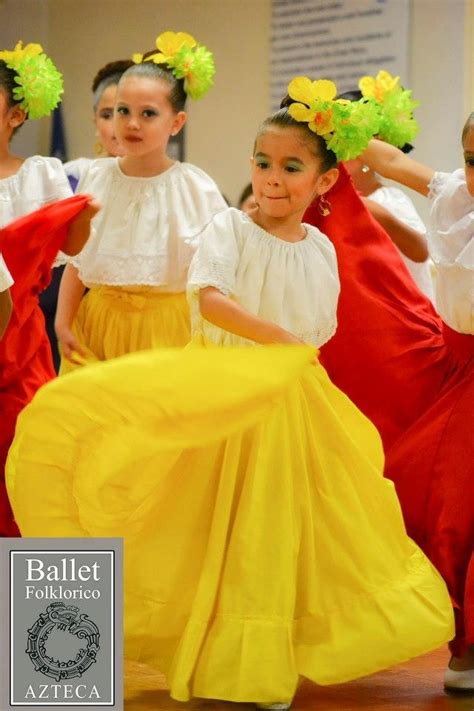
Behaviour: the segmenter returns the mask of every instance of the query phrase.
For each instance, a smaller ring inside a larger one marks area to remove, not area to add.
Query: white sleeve
[[[189,269],[188,278],[188,293],[211,286],[228,296],[234,292],[236,271],[239,260],[239,252],[236,235],[236,229],[233,218],[236,210],[230,209],[217,214],[201,235],[200,242]]]
[[[10,274],[3,258],[0,253],[0,292],[6,291],[8,288],[12,286],[14,282]]]
[[[73,194],[70,184],[62,163],[59,159],[50,157],[48,158],[43,158],[42,180],[45,199],[45,204],[71,197]]]

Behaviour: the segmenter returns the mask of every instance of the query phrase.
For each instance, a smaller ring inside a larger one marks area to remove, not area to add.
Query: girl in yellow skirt
[[[186,33],[165,32],[157,38],[157,49],[144,55],[134,55],[135,64],[123,74],[118,86],[114,120],[115,133],[125,155],[93,161],[81,177],[77,192],[87,192],[95,196],[102,205],[87,249],[67,266],[61,282],[56,320],[56,330],[63,357],[61,372],[67,372],[86,360],[105,360],[127,353],[156,346],[178,346],[186,344],[190,337],[189,312],[185,297],[186,274],[202,230],[215,214],[227,206],[213,180],[196,166],[171,159],[166,152],[170,137],[178,134],[186,122],[185,97],[200,98],[211,85],[214,69],[212,54]],[[90,290],[82,299],[87,286]]]
[[[193,696],[253,703],[269,709],[288,709],[301,676],[328,685],[367,675],[438,647],[453,636],[453,611],[444,583],[420,549],[407,537],[393,483],[383,478],[382,443],[373,425],[330,380],[317,360],[315,348],[330,338],[335,329],[339,284],[334,247],[318,229],[300,222],[307,207],[314,199],[327,211],[325,194],[337,179],[336,157],[326,144],[331,142],[341,159],[356,155],[369,141],[372,121],[369,108],[344,109],[342,128],[333,125],[345,105],[331,102],[332,84],[299,78],[290,84],[290,93],[297,98],[307,86],[316,94],[309,110],[296,101],[264,122],[257,135],[252,163],[253,188],[258,206],[248,215],[232,208],[217,215],[205,231],[190,270],[188,289],[195,342],[185,349],[159,349],[96,364],[46,386],[22,415],[9,459],[8,489],[20,529],[25,536],[123,536],[125,540],[125,631],[127,656],[165,672],[173,698],[185,701]],[[325,140],[314,131],[326,127]],[[346,140],[346,126],[354,128]]]

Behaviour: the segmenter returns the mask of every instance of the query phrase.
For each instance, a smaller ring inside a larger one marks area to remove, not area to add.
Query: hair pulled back
[[[174,111],[177,113],[184,110],[187,96],[184,87],[184,78],[180,79],[176,78],[171,70],[164,64],[157,64],[152,61],[143,61],[138,64],[132,63],[132,66],[124,72],[123,77],[135,76],[156,79],[163,79],[170,87],[170,93],[169,100]],[[155,54],[157,49],[144,53],[143,60]]]
[[[333,151],[327,148],[327,144],[323,137],[315,133],[309,128],[307,123],[295,120],[288,112],[288,107],[295,101],[287,95],[281,102],[279,111],[266,119],[261,125],[257,134],[257,138],[264,133],[269,127],[274,126],[282,128],[295,128],[300,131],[305,141],[310,146],[313,153],[320,161],[322,171],[325,172],[337,166],[337,158]]]
[[[471,113],[468,117],[466,122],[463,128],[462,135],[462,143],[464,143],[464,141],[468,133],[471,129],[474,129],[474,112],[471,112]]]
[[[8,67],[4,61],[0,59],[0,89],[3,89],[7,97],[9,108],[17,104],[21,103],[21,99],[15,100],[13,93],[13,89],[19,86],[15,80],[16,75],[14,70]]]

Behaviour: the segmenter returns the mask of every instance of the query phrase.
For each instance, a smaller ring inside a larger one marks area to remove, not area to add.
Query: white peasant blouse
[[[121,172],[118,158],[103,158],[90,162],[81,177],[77,192],[92,194],[102,206],[93,220],[92,234],[81,253],[70,261],[78,268],[81,281],[87,286],[107,285],[136,290],[151,289],[163,292],[177,293],[185,290],[187,271],[202,231],[216,213],[226,208],[226,204],[214,181],[202,170],[191,164],[176,162],[161,174],[151,177],[130,177]]]
[[[38,156],[34,156],[26,159],[15,174],[0,180],[0,227],[4,226],[16,219],[40,208],[45,205],[71,196],[72,192],[61,161],[57,158]]]
[[[295,243],[285,241],[267,232],[256,224],[244,213],[232,207],[216,216],[204,232],[190,268],[188,280],[188,298],[191,308],[193,334],[200,333],[209,341],[221,345],[255,345],[254,342],[226,331],[202,318],[199,308],[199,289],[211,286],[232,298],[251,313],[279,325],[304,341],[321,347],[335,332],[337,323],[336,312],[340,287],[335,250],[329,239],[314,226],[303,224],[307,234],[304,239]]]
[[[72,192],[61,161],[53,157],[45,157],[36,155],[26,159],[15,174],[0,180],[0,228],[17,219],[48,204],[72,196]],[[54,267],[66,262],[68,257],[59,251]]]
[[[401,221],[422,234],[426,234],[426,228],[412,201],[403,191],[396,187],[390,186],[384,186],[371,193],[368,197],[383,206]],[[434,290],[431,269],[432,263],[430,259],[423,262],[416,262],[410,259],[398,249],[401,258],[419,289],[434,303]]]
[[[464,172],[461,168],[451,173],[436,172],[429,186],[430,191],[429,196],[432,202],[430,218],[431,222],[429,233],[429,250],[436,267],[435,284],[437,309],[448,326],[461,333],[474,334],[474,198],[468,192]]]

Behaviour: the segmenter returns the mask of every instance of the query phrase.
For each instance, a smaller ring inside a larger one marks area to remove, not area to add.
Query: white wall
[[[3,46],[12,46],[17,39],[42,42],[64,74],[65,88],[64,110],[71,157],[92,154],[94,139],[90,85],[95,72],[107,62],[152,47],[157,34],[166,29],[187,30],[214,52],[217,69],[215,87],[199,102],[189,102],[189,121],[187,129],[187,160],[200,166],[214,177],[225,194],[234,202],[248,178],[248,160],[257,126],[269,110],[269,59],[271,0],[0,0],[0,28]],[[472,0],[411,0],[410,70],[413,95],[422,103],[416,113],[422,128],[416,142],[416,158],[437,168],[450,171],[461,164],[460,131],[468,111],[473,109],[472,68],[473,58]],[[22,129],[16,142],[24,154],[49,151],[48,124],[45,120]],[[420,197],[416,204],[426,218],[426,200]]]
[[[461,142],[461,131],[468,114],[465,98],[466,78],[472,69],[466,59],[468,44],[466,40],[465,23],[468,4],[465,0],[412,0],[411,45],[410,65],[412,94],[420,103],[415,115],[420,124],[420,133],[414,142],[416,147],[412,157],[436,169],[450,171],[461,166],[462,155]],[[427,201],[423,197],[410,193],[423,217],[427,218]]]

